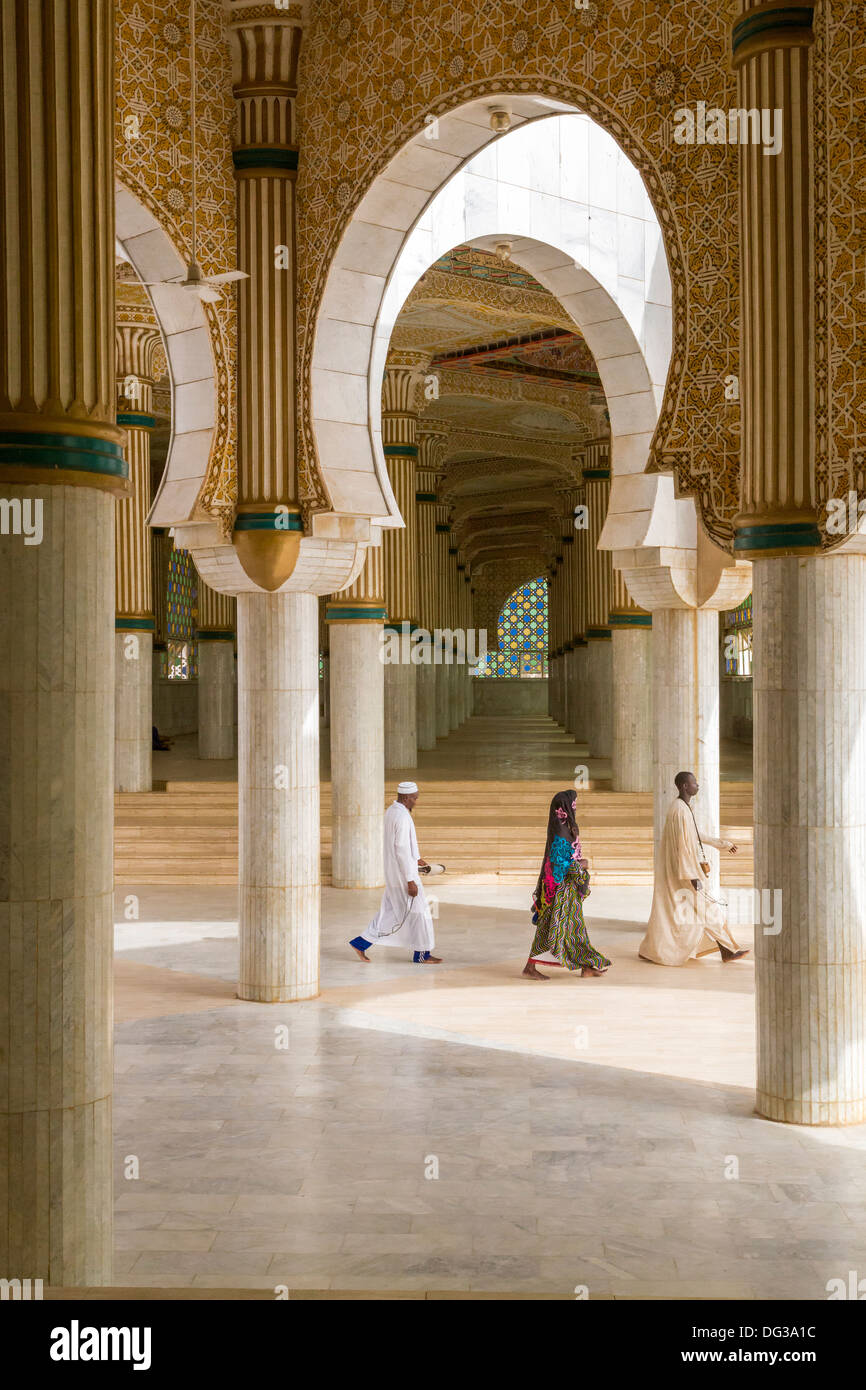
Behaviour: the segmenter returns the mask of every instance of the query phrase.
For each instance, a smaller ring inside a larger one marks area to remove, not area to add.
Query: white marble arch
[[[203,306],[197,296],[176,285],[150,285],[147,290],[162,334],[171,385],[171,435],[165,469],[148,520],[152,526],[173,527],[190,521],[208,468],[217,416],[217,381],[213,349]],[[185,273],[185,262],[154,215],[119,179],[115,195],[116,238],[123,252],[143,282],[165,280]]]
[[[613,482],[603,548],[695,548],[698,529],[692,500],[674,498],[673,478],[643,473],[669,370],[672,338],[671,288],[661,230],[640,175],[616,142],[599,124],[544,97],[509,98],[512,129],[499,138],[490,130],[491,109],[507,104],[486,97],[439,119],[436,137],[415,136],[375,181],[349,223],[330,268],[316,325],[312,364],[312,415],[320,465],[336,511],[368,515],[381,525],[401,525],[381,446],[381,385],[390,336],[399,311],[421,274],[450,247],[468,241],[488,248],[505,239],[512,243],[512,258],[554,293],[575,321],[597,359],[611,417]]]

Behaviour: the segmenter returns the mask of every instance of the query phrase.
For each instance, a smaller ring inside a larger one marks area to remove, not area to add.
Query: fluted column
[[[449,730],[453,731],[462,723],[461,716],[459,694],[459,670],[456,637],[459,625],[458,582],[459,578],[458,567],[459,547],[452,542],[457,538],[452,534],[451,541],[448,550],[448,583],[447,594],[448,622],[447,626],[451,635],[450,640],[452,655],[452,663],[447,667],[449,688]]]
[[[652,615],[643,611],[632,601],[621,573],[614,570],[612,577],[612,606],[609,616],[612,638],[613,723],[612,728],[612,791],[649,792],[653,785],[652,662]]]
[[[674,779],[678,771],[694,771],[701,789],[694,805],[698,823],[708,836],[719,837],[719,670],[718,611],[690,608],[653,610],[652,617],[654,841],[657,855],[663,825],[675,793]],[[712,881],[718,885],[718,852],[708,847],[707,855],[712,867]]]
[[[589,516],[587,578],[587,707],[589,716],[587,735],[590,757],[610,757],[612,752],[613,692],[611,630],[608,620],[611,604],[612,564],[610,552],[598,550],[598,542],[606,514],[610,488],[609,446],[604,441],[587,446],[587,463],[583,471]]]
[[[451,626],[449,614],[449,580],[451,527],[448,521],[448,507],[443,503],[437,503],[435,509],[435,522],[437,601],[437,627],[441,630],[447,630]],[[450,676],[453,651],[451,644],[440,640],[436,649],[436,706],[437,738],[446,738],[450,731]]]
[[[198,627],[196,633],[198,652],[198,756],[203,759],[232,759],[235,754],[235,656],[236,601],[231,596],[217,593],[199,578],[198,587]]]
[[[558,596],[556,586],[555,570],[552,566],[547,573],[548,591],[548,713],[555,722],[559,722],[559,673],[556,640]]]
[[[332,885],[338,888],[378,887],[383,881],[384,747],[384,675],[382,640],[385,611],[382,595],[382,548],[370,547],[361,574],[348,589],[331,597],[325,613],[330,635],[332,847]]]
[[[574,704],[571,731],[579,743],[588,743],[590,697],[588,675],[589,647],[586,634],[588,623],[590,545],[588,529],[574,527],[574,555],[575,609],[574,647],[571,657],[571,680],[574,693]],[[582,482],[583,470],[586,460],[586,452],[582,449],[579,461],[580,483],[572,495],[575,507],[587,505],[586,485]]]
[[[238,267],[249,276],[238,285],[238,387],[237,410],[238,460],[238,503],[233,540],[241,565],[261,590],[274,591],[291,575],[297,559],[302,531],[295,452],[295,182],[298,164],[295,118],[298,63],[302,33],[298,7],[251,7],[242,0],[230,0],[227,10],[233,65],[233,92],[236,102],[236,125],[233,157],[236,185]]]
[[[318,994],[320,874],[317,598],[308,593],[278,595],[240,594],[237,601],[239,651],[245,654],[238,671],[239,813],[239,998],[265,1003],[313,998]]]
[[[388,616],[386,630],[398,639],[389,645],[394,659],[387,660],[385,666],[385,764],[387,768],[410,769],[417,766],[417,666],[403,659],[409,646],[408,636],[417,624],[418,602],[418,542],[416,488],[416,473],[418,453],[416,395],[418,367],[407,360],[406,365],[388,366],[383,386],[382,427],[383,446],[393,490],[404,524],[403,528],[386,528],[383,538],[383,575],[385,604]]]
[[[576,595],[576,572],[575,535],[573,525],[573,489],[567,488],[561,492],[560,499],[563,511],[560,523],[561,534],[560,543],[562,590],[564,649],[562,658],[564,697],[563,708],[563,725],[567,732],[574,732],[577,725],[579,694],[575,681]]]
[[[129,494],[128,471],[115,418],[113,82],[113,5],[106,0],[55,0],[52,4],[0,6],[0,129],[3,199],[0,238],[0,492],[8,504],[13,528],[0,545],[0,781],[0,1015],[0,1273],[70,1287],[112,1282],[112,1000],[115,527],[116,495]]]
[[[116,329],[118,394],[117,421],[126,431],[126,455],[130,468],[131,495],[118,503],[116,516],[115,719],[115,790],[130,792],[149,791],[152,784],[152,653],[154,622],[151,604],[151,551],[147,520],[151,499],[150,434],[155,422],[152,414],[153,354],[161,339],[157,329],[119,320]]]
[[[866,650],[866,557],[819,552],[814,455],[813,138],[810,119],[812,7],[768,5],[744,10],[731,35],[740,106],[774,110],[782,153],[768,158],[757,144],[740,146],[742,441],[740,511],[735,524],[735,550],[753,563],[754,666],[755,890],[781,903],[781,921],[756,928],[757,1111],[770,1119],[813,1125],[856,1124],[866,1120],[866,1012],[862,899],[866,840]]]
[[[238,502],[233,541],[239,562],[257,591],[238,595],[238,705],[240,998],[268,1002],[309,998],[318,992],[319,922],[318,603],[313,593],[275,593],[295,571],[302,533],[295,450],[295,178],[298,161],[295,109],[302,30],[299,8],[255,7],[233,0],[227,6],[237,116],[233,156],[236,184],[238,266],[249,276],[238,285]]]
[[[436,606],[437,589],[436,564],[435,508],[437,500],[437,474],[435,464],[443,436],[427,432],[419,436],[419,466],[416,481],[418,574],[417,580],[418,622],[431,635],[435,629],[437,613]],[[429,654],[430,659],[419,664],[416,670],[417,700],[417,745],[419,750],[435,749],[437,732],[436,709],[436,668],[434,664],[431,638]]]
[[[775,1],[746,8],[733,28],[732,43],[739,107],[773,113],[780,153],[770,155],[758,140],[739,144],[741,272],[741,473],[740,512],[735,523],[735,551],[747,560],[761,555],[812,554],[821,546],[816,517],[812,441],[814,414],[814,358],[812,162],[810,55],[813,39],[811,6],[792,6]]]
[[[152,643],[152,721],[159,731],[163,725],[161,699],[162,681],[167,671],[167,641],[168,633],[167,610],[167,591],[169,556],[173,543],[171,536],[163,528],[151,528],[151,587],[154,628]]]
[[[866,1121],[866,941],[863,930],[863,887],[866,852],[866,555],[761,559],[754,564],[755,885],[769,905],[775,896],[782,910],[770,928],[756,927],[758,1079],[757,1110],[770,1119],[810,1125],[858,1124]]]

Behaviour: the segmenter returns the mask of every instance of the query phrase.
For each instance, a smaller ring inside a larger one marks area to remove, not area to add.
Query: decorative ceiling
[[[439,436],[439,495],[448,501],[458,543],[477,574],[525,558],[553,555],[559,535],[564,490],[577,484],[581,445],[608,432],[599,373],[590,349],[556,298],[511,259],[466,245],[454,248],[431,267],[408,296],[391,336],[391,352],[423,355],[426,392],[418,429]]]

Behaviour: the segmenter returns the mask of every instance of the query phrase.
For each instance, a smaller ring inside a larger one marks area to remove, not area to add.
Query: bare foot
[[[527,964],[522,973],[525,977],[536,979],[545,980],[551,978],[546,975],[542,974],[537,968],[533,962],[527,963]]]
[[[361,960],[366,963],[371,963],[370,958],[362,951],[359,948],[352,946],[352,948],[360,959]]]
[[[591,976],[595,977],[599,977],[604,975],[609,967],[601,970],[591,967],[583,967],[581,970],[581,977],[587,977]]]
[[[438,958],[431,955],[417,962],[423,964],[435,964],[442,963],[443,958]]]

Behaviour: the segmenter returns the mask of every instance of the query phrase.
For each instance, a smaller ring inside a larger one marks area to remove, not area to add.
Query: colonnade
[[[598,547],[610,494],[610,440],[598,439],[588,442],[575,457],[576,485],[561,488],[560,546],[549,571],[549,709],[552,717],[586,746],[590,757],[611,759],[614,791],[649,791],[652,785],[652,615],[634,603],[622,574],[614,568],[611,553]]]

